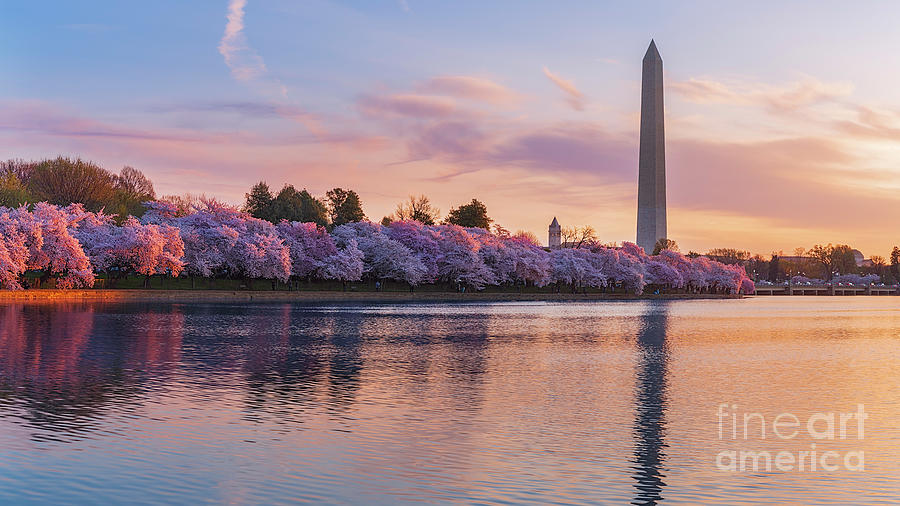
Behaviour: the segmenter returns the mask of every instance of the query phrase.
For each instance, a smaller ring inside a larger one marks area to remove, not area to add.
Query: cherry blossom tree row
[[[387,225],[365,222],[342,224],[330,232],[314,223],[284,222],[275,225],[213,200],[206,200],[185,216],[173,205],[163,202],[149,202],[147,211],[140,220],[130,217],[117,226],[111,215],[86,211],[79,203],[62,208],[45,203],[14,209],[0,208],[0,288],[19,289],[26,271],[39,271],[44,278],[55,277],[59,288],[92,287],[96,272],[112,278],[130,275],[220,277],[289,281],[304,280],[392,280],[413,287],[424,284],[443,284],[456,288],[467,287],[478,290],[494,285],[549,286],[574,292],[591,288],[640,294],[647,288],[693,292],[752,293],[755,288],[740,266],[729,266],[704,257],[690,258],[668,249],[653,257],[631,242],[618,249],[598,246],[547,251],[527,237],[492,233],[482,228],[465,228],[455,225],[425,225],[413,220],[396,221]]]

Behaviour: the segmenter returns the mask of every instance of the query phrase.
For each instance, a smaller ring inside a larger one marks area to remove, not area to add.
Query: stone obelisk
[[[643,247],[648,254],[652,253],[657,240],[667,237],[665,157],[663,82],[663,63],[654,41],[652,41],[643,59],[642,78],[638,192],[637,233],[637,245]]]

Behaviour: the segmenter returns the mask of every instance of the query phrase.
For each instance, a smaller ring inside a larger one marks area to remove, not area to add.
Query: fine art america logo
[[[786,449],[776,450],[747,447],[720,451],[716,456],[716,466],[718,470],[732,472],[775,471],[790,472],[804,472],[865,471],[864,451],[833,451],[822,448],[828,441],[864,440],[865,421],[868,417],[863,404],[858,404],[855,412],[817,412],[803,418],[787,412],[767,417],[760,413],[739,411],[736,404],[719,404],[717,412],[719,441],[734,441],[737,446],[751,440],[769,446],[780,441],[791,441],[792,447],[799,447],[803,440],[819,441],[821,445],[811,442],[800,449]]]

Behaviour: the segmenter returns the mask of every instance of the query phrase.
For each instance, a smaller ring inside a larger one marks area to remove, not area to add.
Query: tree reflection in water
[[[131,307],[98,303],[38,303],[0,305],[0,387],[0,417],[10,416],[22,419],[31,432],[31,439],[64,442],[87,438],[101,427],[103,415],[109,410],[126,414],[136,409],[148,389],[148,382],[161,382],[180,357],[183,317],[177,306],[156,307],[138,312]]]

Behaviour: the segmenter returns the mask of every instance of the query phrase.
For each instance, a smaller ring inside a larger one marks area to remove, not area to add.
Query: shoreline
[[[676,294],[644,295],[593,293],[585,294],[557,293],[499,293],[484,292],[480,293],[436,292],[351,292],[331,291],[245,291],[223,290],[156,290],[134,289],[77,289],[73,290],[33,289],[32,290],[0,291],[0,302],[49,301],[92,301],[125,302],[169,301],[224,302],[317,302],[338,303],[347,302],[370,303],[391,303],[480,302],[511,302],[542,301],[551,302],[574,301],[661,300],[728,299],[742,299],[743,295],[713,294]]]

